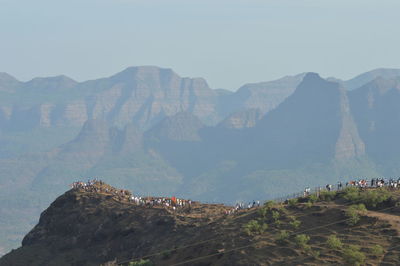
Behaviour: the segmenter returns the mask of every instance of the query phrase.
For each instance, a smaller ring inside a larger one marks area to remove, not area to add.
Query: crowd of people
[[[350,187],[355,187],[363,189],[368,188],[374,188],[387,187],[393,189],[400,187],[400,178],[394,179],[396,178],[378,178],[366,179],[360,178],[362,179],[357,179],[349,181],[344,183],[340,181],[336,184],[336,190],[342,190],[343,188]],[[333,191],[335,188],[332,184],[328,184],[324,187],[326,191]],[[308,187],[306,187],[303,192],[304,196],[307,196],[311,194],[311,189]],[[323,190],[323,188],[321,187],[317,187],[316,190],[317,193]]]
[[[144,206],[149,207],[160,206],[168,208],[172,208],[172,210],[175,210],[184,208],[188,208],[190,209],[192,205],[192,201],[191,200],[187,200],[181,199],[174,197],[169,198],[165,198],[143,197],[143,198],[139,196],[131,196],[130,201],[139,206]]]
[[[78,181],[71,184],[71,189],[82,190],[89,192],[110,194],[120,201],[127,201],[132,203],[138,206],[151,207],[159,206],[162,207],[170,208],[174,210],[186,208],[191,208],[193,201],[189,200],[180,199],[176,197],[167,198],[165,197],[162,198],[134,196],[130,191],[121,189],[117,189],[111,186],[106,184],[102,181],[95,178],[86,182]]]
[[[81,190],[88,192],[111,194],[112,196],[121,201],[127,201],[135,205],[152,208],[153,207],[160,207],[170,209],[174,211],[186,209],[191,209],[193,202],[190,200],[180,199],[176,197],[144,197],[133,195],[130,191],[126,190],[113,188],[112,186],[106,184],[102,181],[95,178],[86,182],[79,181],[75,182],[70,186],[74,189]],[[361,189],[372,188],[387,187],[393,189],[400,187],[400,178],[397,179],[393,178],[379,178],[367,179],[362,178],[349,181],[344,183],[339,181],[336,186],[329,184],[324,187],[317,187],[314,192],[318,193],[324,190],[328,191],[341,190],[347,187],[357,187]],[[246,204],[242,202],[237,203],[234,207],[225,208],[223,212],[224,214],[228,215],[236,213],[240,211],[260,207],[260,201],[253,201]],[[303,192],[303,196],[307,196],[312,193],[310,188],[306,187]]]

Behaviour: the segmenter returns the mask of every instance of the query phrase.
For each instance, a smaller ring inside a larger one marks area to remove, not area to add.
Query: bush
[[[319,197],[322,201],[331,201],[335,199],[337,193],[335,192],[337,191],[321,191]]]
[[[386,201],[391,197],[390,192],[383,188],[381,189],[364,191],[366,192],[362,193],[361,192],[361,197],[362,201],[366,206],[371,207],[375,207],[379,204]]]
[[[256,220],[252,220],[245,224],[244,226],[244,230],[247,235],[251,235],[260,234],[264,233],[268,228],[268,225],[262,222]]]
[[[291,207],[295,207],[298,203],[298,199],[296,198],[292,198],[294,199],[289,199],[288,201],[288,205]]]
[[[378,257],[384,254],[384,250],[382,246],[378,245],[374,245],[374,246],[370,248],[370,251],[373,256]]]
[[[352,226],[356,225],[359,222],[360,218],[360,214],[363,214],[366,210],[365,205],[363,204],[359,204],[357,205],[353,205],[348,208],[345,213],[345,214],[348,219],[347,218],[347,223]]]
[[[267,216],[268,210],[266,207],[261,207],[258,212],[261,217],[264,218]]]
[[[375,207],[379,204],[386,201],[391,197],[390,192],[385,189],[387,188],[382,188],[373,190],[369,190],[360,192],[359,188],[353,187],[349,187],[344,190],[343,198],[344,198],[349,201],[355,203],[355,202],[362,203],[367,206],[370,207]]]
[[[276,202],[271,200],[269,201],[268,201],[264,203],[264,207],[268,210],[269,210],[273,209],[276,205]]]
[[[280,217],[280,213],[277,211],[272,211],[272,217],[275,222],[278,221]]]
[[[310,237],[304,234],[300,234],[295,237],[295,242],[297,245],[298,246],[303,249],[307,250],[310,247],[306,244],[309,242],[310,238]]]
[[[127,265],[132,266],[151,266],[154,264],[149,260],[140,259],[142,260],[138,261],[131,262]]]
[[[351,202],[359,202],[361,200],[360,193],[359,189],[356,187],[347,187],[346,189],[345,187],[343,194],[343,198]]]
[[[365,262],[366,257],[365,254],[360,251],[360,247],[352,245],[350,245],[343,250],[343,258],[345,261],[346,262],[351,265],[358,266],[363,265]]]
[[[340,239],[337,238],[336,235],[332,235],[328,237],[327,242],[326,242],[329,248],[331,249],[338,250],[342,249],[343,245]]]
[[[306,209],[308,209],[312,207],[313,205],[314,204],[310,201],[309,201],[304,204],[304,205]]]
[[[314,203],[318,201],[318,196],[316,194],[312,194],[314,195],[310,195],[308,198],[308,201]]]
[[[290,234],[285,230],[281,230],[278,235],[277,240],[277,242],[282,244],[286,242],[287,239],[288,241]]]
[[[318,259],[320,256],[320,252],[319,251],[311,250],[311,247],[309,251],[310,257],[311,255],[314,259]]]
[[[301,221],[297,220],[292,220],[294,221],[289,222],[290,226],[295,230],[299,228],[301,224]]]

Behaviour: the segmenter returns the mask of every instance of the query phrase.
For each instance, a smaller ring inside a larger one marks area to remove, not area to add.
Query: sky
[[[0,0],[0,72],[6,72],[25,82],[33,78],[64,74],[79,81],[109,76],[130,66],[149,65],[171,68],[181,76],[190,77],[204,77],[212,88],[222,88],[235,90],[246,83],[265,81],[309,71],[317,72],[324,76],[348,79],[358,74],[380,67],[400,68],[400,31],[399,0],[62,0]]]

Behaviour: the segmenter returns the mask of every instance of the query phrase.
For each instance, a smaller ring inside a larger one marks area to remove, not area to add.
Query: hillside
[[[121,264],[126,265],[131,261],[142,259],[156,265],[289,265],[353,265],[357,262],[366,262],[370,265],[398,265],[400,253],[400,222],[399,191],[386,188],[371,188],[364,191],[353,186],[337,192],[322,192],[280,203],[270,201],[259,207],[238,210],[231,214],[226,214],[232,207],[222,205],[193,202],[175,210],[165,205],[138,205],[136,201],[129,200],[131,194],[127,191],[115,189],[104,183],[96,183],[88,189],[77,188],[69,191],[56,199],[42,214],[38,224],[25,237],[20,248],[11,252],[0,259],[0,265],[98,265],[107,262],[111,265]]]

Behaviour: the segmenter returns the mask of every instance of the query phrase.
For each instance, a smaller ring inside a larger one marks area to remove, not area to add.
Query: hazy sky
[[[79,81],[112,75],[129,66],[150,65],[173,68],[180,76],[205,77],[212,88],[225,88],[234,90],[245,83],[271,80],[286,75],[309,71],[319,72],[324,76],[334,76],[345,79],[366,71],[380,67],[400,68],[400,0],[216,0],[0,0],[0,71],[7,72],[22,80],[27,80],[37,76],[47,76],[65,74]]]

